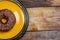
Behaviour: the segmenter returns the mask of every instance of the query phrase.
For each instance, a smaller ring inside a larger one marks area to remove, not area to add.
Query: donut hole
[[[6,18],[2,18],[1,22],[5,24],[7,23],[7,19]]]
[[[8,20],[8,17],[4,15],[1,20],[2,25],[3,24],[7,24]]]

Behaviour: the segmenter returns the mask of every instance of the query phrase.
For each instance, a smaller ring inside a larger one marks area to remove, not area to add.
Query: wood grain
[[[52,6],[60,6],[60,0],[20,0],[25,6],[26,7],[41,7]]]
[[[29,14],[30,19],[28,20],[30,20],[29,24],[28,31],[32,31],[45,30],[60,30],[60,7],[39,7],[37,8],[27,8],[27,10]]]
[[[39,32],[28,32],[22,37],[23,38],[19,40],[60,40],[60,31],[41,31]]]
[[[60,0],[20,0],[24,5],[26,8],[27,6],[27,10],[29,14],[30,19],[29,17],[29,26],[27,31],[28,31],[30,32],[26,32],[26,34],[22,37],[23,38],[19,40],[60,40],[60,31],[51,31],[52,30],[60,30]],[[31,7],[35,7],[36,8],[31,8]],[[49,29],[50,31],[48,31]],[[43,30],[43,31],[42,32],[42,30]],[[46,32],[46,30],[47,30],[47,31]],[[32,33],[32,31],[33,31],[33,32]],[[34,31],[35,31],[35,32],[34,33]]]

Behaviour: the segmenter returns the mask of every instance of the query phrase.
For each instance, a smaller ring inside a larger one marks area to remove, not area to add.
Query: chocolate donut
[[[0,31],[8,31],[13,28],[14,24],[16,23],[16,19],[14,14],[9,10],[7,9],[2,9],[4,10],[0,10]]]

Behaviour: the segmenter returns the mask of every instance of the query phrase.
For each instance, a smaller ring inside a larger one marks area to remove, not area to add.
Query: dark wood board
[[[60,40],[60,31],[40,31],[38,32],[26,32],[26,34],[22,37],[23,38],[19,40]]]
[[[24,5],[26,7],[44,7],[49,6],[47,7],[52,6],[60,6],[60,0],[20,0]]]

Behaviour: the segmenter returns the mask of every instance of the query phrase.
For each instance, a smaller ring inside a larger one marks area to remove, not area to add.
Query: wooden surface
[[[36,8],[27,8],[28,14],[29,12],[29,18],[30,16],[29,20],[30,20],[29,24],[28,31],[33,31],[46,30],[60,30],[60,7],[40,7]]]
[[[60,40],[60,31],[57,30],[60,30],[60,7],[38,7],[36,8],[27,8],[28,14],[29,12],[29,16],[30,18],[29,19],[30,23],[29,21],[29,26],[27,31],[26,34],[19,40]],[[41,31],[42,30],[44,31]],[[54,31],[53,32],[53,30],[54,30]]]
[[[60,31],[41,31],[39,32],[28,32],[22,37],[23,38],[19,40],[60,40]]]
[[[20,0],[25,6],[26,7],[39,7],[50,6],[60,6],[60,0]]]
[[[22,38],[22,39],[19,40],[60,40],[60,6],[59,8],[60,4],[60,0],[20,0],[25,6],[26,8],[27,6],[27,10],[29,14],[29,25],[28,29],[26,33]],[[34,8],[31,8],[32,7]],[[43,30],[43,31],[42,32],[42,30]],[[53,30],[54,30],[54,31],[53,32]]]

